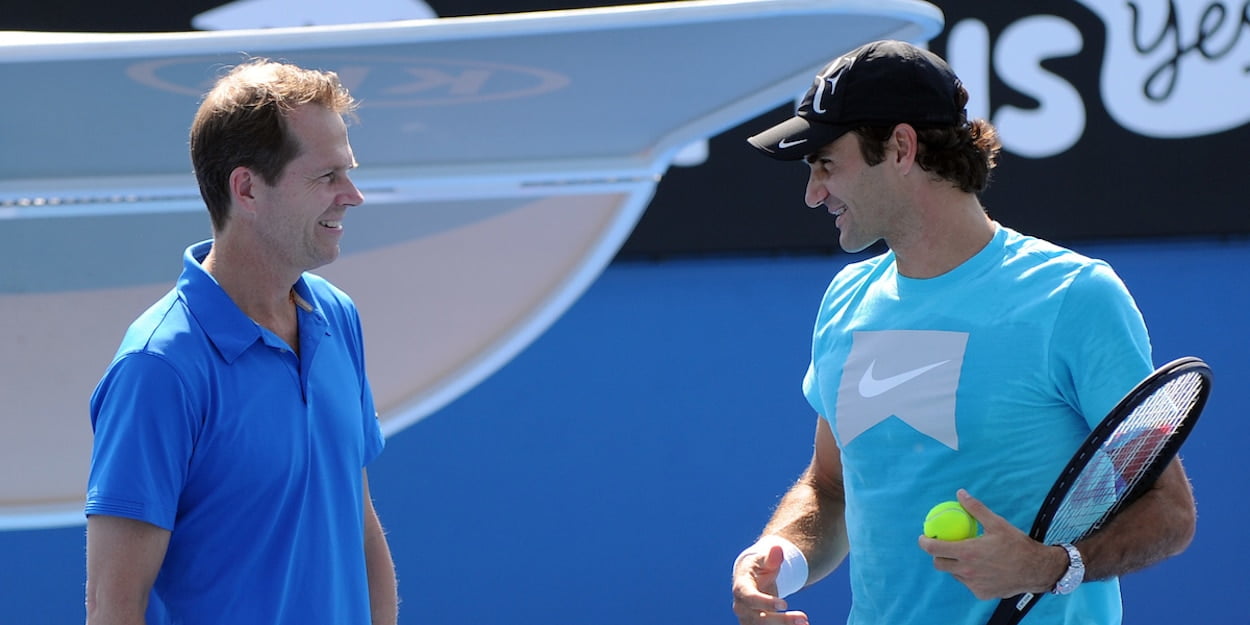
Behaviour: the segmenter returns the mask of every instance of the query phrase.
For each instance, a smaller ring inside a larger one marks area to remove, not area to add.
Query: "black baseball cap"
[[[832,142],[855,127],[909,123],[919,127],[953,126],[961,124],[966,116],[959,94],[961,83],[947,63],[935,54],[905,42],[886,40],[866,44],[832,61],[818,74],[797,109],[796,116],[749,138],[748,143],[777,160],[798,160]]]

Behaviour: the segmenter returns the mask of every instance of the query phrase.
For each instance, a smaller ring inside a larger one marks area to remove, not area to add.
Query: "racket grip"
[[[1017,625],[1042,596],[1031,593],[1024,593],[1011,598],[1002,599],[986,625]]]

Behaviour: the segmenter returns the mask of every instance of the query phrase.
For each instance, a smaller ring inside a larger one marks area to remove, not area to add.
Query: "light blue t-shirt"
[[[829,421],[842,454],[853,602],[850,625],[929,623],[984,625],[998,601],[981,601],[951,575],[934,570],[931,558],[916,545],[927,510],[963,488],[1027,533],[1046,493],[1079,444],[1126,392],[1152,371],[1150,343],[1141,315],[1124,285],[1107,264],[999,226],[991,242],[972,258],[941,277],[921,280],[899,276],[892,252],[848,266],[834,278],[822,302],[814,332],[812,362],[803,383],[810,404]],[[1119,624],[1122,611],[1117,580],[1083,584],[1072,596],[1044,596],[1027,618],[1039,624]]]
[[[91,400],[94,446],[85,513],[138,519],[171,531],[167,552],[154,585],[148,624],[217,625],[231,623],[366,625],[371,621],[363,545],[363,468],[380,453],[384,445],[365,368],[361,328],[355,307],[347,296],[316,275],[305,274],[297,283],[300,353],[298,358],[279,337],[247,318],[200,264],[212,245],[210,240],[190,247],[184,255],[184,270],[175,288],[134,321]]]

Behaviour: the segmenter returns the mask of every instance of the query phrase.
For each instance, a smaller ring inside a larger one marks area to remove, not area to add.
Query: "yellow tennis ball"
[[[924,534],[929,537],[949,541],[956,541],[971,538],[977,535],[978,523],[957,501],[947,501],[938,504],[931,509],[926,517],[923,528]]]

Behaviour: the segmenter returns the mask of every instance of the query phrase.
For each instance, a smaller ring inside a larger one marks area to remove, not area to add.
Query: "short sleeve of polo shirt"
[[[365,380],[362,401],[362,413],[365,450],[362,465],[367,466],[381,454],[385,446],[385,438],[380,425],[370,385],[366,376]]]
[[[92,397],[93,461],[88,480],[86,515],[98,514],[131,518],[172,530],[180,496],[199,427],[199,418],[192,407],[195,403],[185,382],[163,357],[145,352],[132,352],[120,356],[108,370]]]

